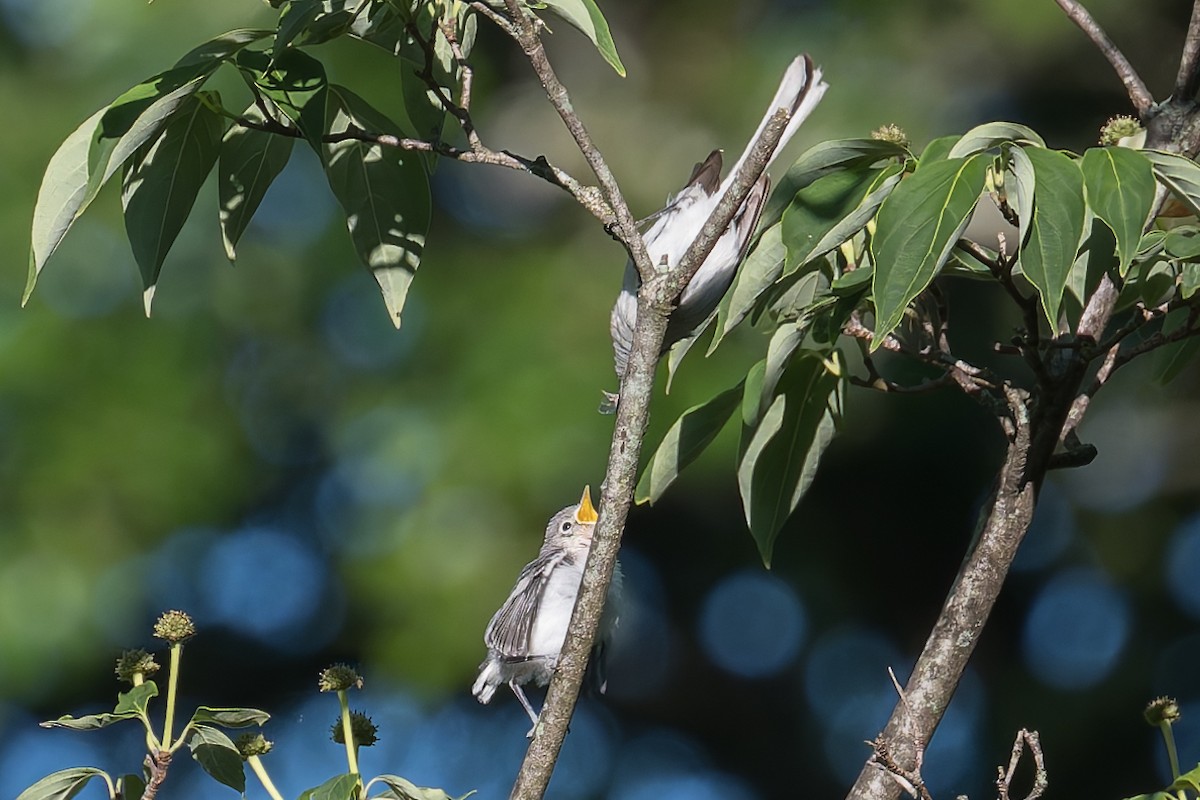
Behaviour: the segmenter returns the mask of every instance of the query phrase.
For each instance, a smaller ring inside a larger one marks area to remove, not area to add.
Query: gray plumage
[[[488,704],[499,686],[509,685],[536,727],[538,718],[520,686],[531,682],[544,687],[549,681],[557,665],[579,589],[596,522],[596,513],[591,504],[589,491],[585,488],[581,502],[564,508],[549,520],[540,554],[522,569],[510,595],[488,624],[483,639],[489,651],[471,691],[481,703]],[[616,603],[620,591],[621,575],[618,563],[610,588],[595,648],[602,649],[617,621]],[[594,652],[590,670],[602,670],[600,654]],[[605,689],[602,677],[599,682],[600,691]]]
[[[678,263],[730,185],[753,145],[777,109],[784,107],[791,115],[775,151],[782,149],[821,99],[828,86],[807,55],[797,57],[788,67],[773,100],[746,149],[722,181],[722,151],[714,150],[705,161],[697,164],[689,181],[654,217],[654,221],[643,237],[653,264],[666,268]],[[704,323],[716,309],[732,282],[738,265],[745,256],[769,191],[770,181],[764,172],[706,259],[682,293],[677,308],[672,312],[663,345],[663,352]],[[621,290],[611,314],[610,323],[616,373],[623,379],[628,363],[637,311],[637,295],[641,280],[631,260],[626,267]]]

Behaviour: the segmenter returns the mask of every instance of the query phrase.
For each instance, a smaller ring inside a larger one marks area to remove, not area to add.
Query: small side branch
[[[1193,10],[1173,91],[1173,96],[1178,100],[1187,102],[1194,99],[1200,87],[1200,1],[1193,4]]]
[[[1068,17],[1083,31],[1109,62],[1125,86],[1132,105],[1143,119],[1154,105],[1154,101],[1150,92],[1127,58],[1115,45],[1086,9],[1076,0],[1055,0]]]
[[[1013,746],[1007,770],[1003,767],[998,767],[997,790],[998,800],[1011,800],[1011,784],[1026,747],[1034,761],[1035,773],[1033,786],[1023,800],[1036,800],[1042,796],[1048,785],[1048,778],[1038,732],[1022,729],[1017,733]]]

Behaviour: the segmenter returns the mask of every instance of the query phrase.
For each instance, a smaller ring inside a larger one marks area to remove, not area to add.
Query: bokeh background
[[[624,265],[621,250],[563,194],[519,173],[442,162],[434,178],[435,222],[400,332],[392,330],[370,279],[359,267],[314,157],[299,146],[244,239],[235,269],[223,259],[211,184],[167,262],[149,321],[111,186],[73,230],[22,311],[29,223],[42,169],[61,140],[94,110],[203,40],[231,28],[270,24],[272,10],[255,1],[0,0],[0,264],[0,797],[12,797],[43,774],[80,763],[133,772],[141,740],[131,724],[93,735],[39,729],[37,720],[106,709],[114,697],[113,660],[123,647],[154,647],[149,624],[166,607],[190,610],[201,630],[185,652],[182,705],[255,705],[271,711],[269,768],[288,797],[345,769],[340,750],[326,739],[337,704],[314,691],[317,670],[338,659],[358,665],[367,681],[354,703],[381,724],[381,743],[363,753],[363,768],[486,798],[504,797],[524,749],[526,720],[510,696],[480,708],[469,695],[486,622],[538,546],[547,517],[601,479],[612,420],[595,413],[602,389],[614,389],[606,317]],[[765,571],[744,528],[733,469],[736,438],[728,431],[655,507],[631,515],[624,554],[629,604],[615,649],[607,699],[583,701],[550,793],[563,799],[839,797],[854,778],[895,697],[886,669],[905,677],[954,574],[1003,446],[984,412],[954,393],[899,398],[854,391],[847,399],[846,424]],[[1182,699],[1181,761],[1200,760],[1200,511],[1195,370],[1162,389],[1136,364],[1099,397],[1082,432],[1101,449],[1096,463],[1047,485],[1036,524],[965,681],[925,760],[934,794],[985,797],[1018,727],[1041,730],[1051,782],[1079,796],[1122,797],[1159,787],[1166,762],[1139,712],[1159,692]],[[741,148],[789,58],[806,50],[824,67],[833,88],[778,165],[822,139],[865,135],[883,123],[899,123],[916,144],[996,118],[1029,123],[1055,146],[1082,149],[1127,102],[1113,72],[1050,0],[656,2],[603,2],[630,77],[620,80],[567,24],[555,25],[551,55],[639,216],[653,211],[712,147]],[[476,114],[485,141],[588,175],[513,45],[481,23]],[[1089,5],[1160,96],[1167,94],[1190,8],[1181,0],[1093,0]],[[743,330],[705,363],[696,354],[652,412],[652,446],[682,409],[735,382],[766,346],[762,334]],[[319,49],[333,76],[388,109],[401,109],[395,66],[370,47],[342,41]],[[1003,340],[1012,328],[987,289],[946,283],[966,327]],[[224,792],[181,758],[170,775],[172,798],[217,797]],[[235,96],[237,78],[221,74],[215,85]]]

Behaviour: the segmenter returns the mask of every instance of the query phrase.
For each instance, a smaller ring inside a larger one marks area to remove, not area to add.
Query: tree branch
[[[1192,13],[1187,34],[1173,91],[1173,97],[1182,101],[1186,101],[1194,99],[1200,87],[1200,2],[1194,2]]]
[[[1147,87],[1123,53],[1117,48],[1084,7],[1076,0],[1055,0],[1068,17],[1083,31],[1109,62],[1125,86],[1132,104],[1140,116],[1144,118],[1154,105],[1153,98]]]

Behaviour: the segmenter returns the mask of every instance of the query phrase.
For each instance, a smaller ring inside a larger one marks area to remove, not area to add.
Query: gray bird
[[[598,515],[591,502],[589,488],[585,487],[579,503],[563,508],[550,519],[538,557],[523,568],[510,595],[488,624],[484,637],[488,652],[472,689],[474,696],[483,704],[489,703],[498,687],[507,684],[518,698],[533,724],[527,736],[532,736],[539,719],[520,686],[530,682],[542,687],[548,683],[557,665],[580,586]],[[614,573],[589,667],[592,677],[602,693],[606,687],[602,675],[603,649],[617,623],[616,609],[622,576],[619,563]]]
[[[654,221],[643,237],[653,265],[664,268],[675,267],[729,187],[753,145],[777,109],[785,109],[791,115],[774,153],[782,149],[820,100],[828,87],[808,56],[803,54],[791,62],[762,121],[743,153],[722,182],[722,151],[716,150],[694,168],[691,178],[679,192],[669,198],[665,207],[651,217]],[[738,265],[745,256],[771,185],[765,171],[709,254],[685,288],[669,320],[662,352],[689,334],[709,318],[732,283]],[[610,331],[613,342],[616,373],[623,380],[631,349],[641,280],[631,260],[626,267],[622,287],[611,314]],[[615,397],[609,397],[611,406],[615,407]]]

